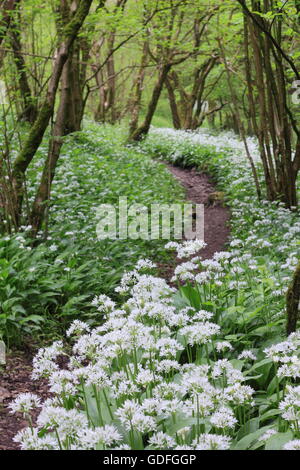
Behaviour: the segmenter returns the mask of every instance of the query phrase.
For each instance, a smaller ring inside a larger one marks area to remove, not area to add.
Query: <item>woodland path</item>
[[[166,163],[168,169],[180,182],[186,191],[186,200],[199,204],[204,204],[204,236],[207,246],[199,254],[204,259],[211,259],[216,252],[224,251],[230,234],[229,222],[230,218],[230,210],[220,202],[211,203],[210,196],[216,192],[216,187],[211,177],[205,173],[200,173],[195,169],[185,169]],[[170,266],[166,264],[160,264],[160,272],[162,276],[169,280],[173,276],[174,265]]]

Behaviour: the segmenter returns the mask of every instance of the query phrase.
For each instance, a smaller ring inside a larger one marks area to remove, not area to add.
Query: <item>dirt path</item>
[[[210,203],[210,196],[216,192],[216,188],[211,178],[206,173],[200,173],[194,169],[184,169],[165,163],[169,170],[180,182],[186,190],[186,199],[192,202],[205,205],[204,219],[205,229],[204,227],[206,248],[202,250],[200,254],[203,259],[211,259],[216,252],[223,251],[228,240],[230,232],[229,226],[230,214],[230,210],[221,203]],[[164,264],[159,266],[161,275],[169,280],[173,274],[174,268]]]
[[[14,450],[18,449],[18,445],[13,442],[14,435],[27,424],[23,419],[15,415],[9,415],[8,404],[20,393],[28,392],[35,393],[44,398],[49,396],[46,383],[42,382],[33,382],[30,376],[31,372],[31,356],[19,353],[8,358],[6,368],[0,371],[0,450]],[[167,164],[169,170],[181,183],[186,190],[186,194],[187,200],[200,204],[205,204],[205,240],[208,246],[200,252],[203,259],[210,259],[216,251],[223,251],[229,235],[229,226],[230,212],[228,208],[224,207],[220,204],[211,204],[209,200],[209,196],[216,191],[215,187],[211,179],[208,175],[199,173],[195,170],[183,169]],[[167,279],[172,278],[174,266],[163,264],[159,266],[161,275]]]
[[[36,394],[44,399],[50,396],[49,395],[46,382],[40,381],[36,382],[31,379],[32,363],[31,354],[14,353],[8,357],[5,369],[0,369],[0,450],[19,450],[19,445],[13,442],[13,438],[18,431],[27,426],[27,422],[20,416],[10,414],[8,406],[11,401],[16,398],[19,394],[28,392]]]
[[[198,172],[194,169],[184,169],[168,165],[170,172],[179,180],[186,190],[187,199],[195,203],[205,205],[205,242],[207,243],[207,247],[201,251],[201,256],[205,259],[209,259],[213,257],[214,253],[223,250],[228,239],[229,235],[229,225],[230,213],[229,209],[217,202],[214,204],[210,203],[209,198],[210,195],[216,192],[215,186],[211,179],[207,174]]]

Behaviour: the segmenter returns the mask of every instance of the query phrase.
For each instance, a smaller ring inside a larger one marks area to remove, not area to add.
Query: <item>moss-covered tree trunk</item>
[[[144,136],[148,134],[155,111],[166,79],[169,71],[170,71],[172,64],[165,64],[161,66],[158,78],[153,89],[152,96],[148,106],[146,116],[143,122],[140,127],[135,130],[130,136],[129,141],[139,141],[143,139]]]
[[[10,26],[11,20],[13,16],[14,11],[19,3],[20,3],[20,0],[3,0],[5,1],[0,1],[0,18],[1,16],[0,25],[0,46],[3,41]]]
[[[181,129],[181,121],[177,104],[176,100],[175,89],[172,84],[170,79],[167,76],[166,82],[166,86],[168,93],[169,102],[172,116],[173,124],[174,128],[177,129]]]
[[[11,42],[15,64],[17,70],[18,76],[19,89],[22,101],[21,112],[19,118],[32,124],[34,123],[37,117],[37,108],[34,97],[33,98],[27,74],[26,66],[22,51],[22,47],[20,25],[20,3],[15,14],[16,17],[11,20],[10,34]]]
[[[15,219],[19,222],[21,218],[24,189],[24,184],[26,171],[42,141],[44,135],[54,110],[56,94],[64,66],[69,56],[72,46],[85,19],[89,12],[93,0],[80,0],[73,17],[63,29],[61,35],[62,39],[57,49],[51,78],[48,87],[47,93],[36,120],[24,144],[22,149],[16,159],[13,166],[12,177],[13,188],[15,200]]]
[[[53,130],[52,136],[50,140],[47,158],[43,170],[41,179],[32,208],[30,216],[30,224],[32,227],[32,237],[35,238],[42,225],[44,216],[47,210],[50,197],[51,186],[55,175],[55,171],[60,154],[61,148],[63,144],[63,137],[74,131],[73,101],[72,96],[72,59],[70,56],[64,67],[62,75],[60,101]]]
[[[296,331],[298,318],[299,314],[300,292],[300,260],[294,274],[293,280],[288,290],[287,297],[287,335],[295,331]]]
[[[135,82],[133,89],[133,95],[130,100],[129,106],[128,107],[130,111],[131,116],[129,126],[129,135],[132,135],[136,130],[138,126],[139,115],[140,113],[142,101],[142,95],[143,91],[146,72],[146,67],[148,63],[149,57],[148,58],[149,52],[149,47],[148,40],[144,41],[141,62]]]

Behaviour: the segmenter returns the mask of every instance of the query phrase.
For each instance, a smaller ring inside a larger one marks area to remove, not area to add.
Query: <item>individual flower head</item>
[[[215,335],[219,333],[220,329],[220,326],[212,322],[204,321],[205,322],[194,323],[193,325],[189,325],[184,327],[179,331],[181,335],[186,338],[186,340],[191,346],[196,345],[207,344]]]
[[[225,388],[223,394],[223,398],[226,402],[230,402],[238,406],[246,404],[250,405],[254,405],[253,396],[255,392],[253,388],[247,385],[243,385],[238,382]]]
[[[233,347],[230,342],[226,341],[216,342],[216,349],[218,352],[222,352],[227,350],[229,351],[233,350]]]
[[[254,353],[250,350],[244,350],[238,357],[239,360],[244,360],[242,359],[253,361],[255,361],[257,358]]]
[[[93,299],[92,304],[93,306],[97,307],[97,310],[102,313],[108,314],[113,310],[115,306],[115,302],[111,300],[108,296],[104,295],[100,295],[98,296],[97,296]]]
[[[284,419],[290,422],[292,429],[297,432],[299,428],[300,424],[300,386],[294,386],[288,385],[286,389],[286,393],[284,399],[280,402],[279,407],[280,410]]]
[[[61,394],[64,395],[74,395],[77,393],[77,389],[76,385],[78,382],[77,378],[71,371],[65,370],[55,370],[49,378],[50,392],[55,393],[57,396]]]
[[[271,429],[267,430],[262,436],[260,436],[258,440],[261,441],[265,441],[269,440],[272,436],[277,434],[277,431],[273,429]]]
[[[29,413],[35,409],[41,406],[41,401],[39,397],[38,396],[31,393],[22,393],[12,402],[9,405],[10,410],[11,408],[11,413],[15,413],[19,412],[25,414],[25,415]]]
[[[139,271],[150,270],[156,268],[156,265],[150,260],[146,259],[142,259],[138,261],[135,267],[136,270]]]
[[[66,333],[66,335],[70,337],[71,336],[75,335],[76,336],[81,335],[81,334],[86,332],[87,334],[90,330],[90,327],[86,323],[79,320],[74,320],[69,328]]]
[[[290,441],[283,446],[283,450],[290,450],[288,451],[300,450],[300,439],[297,439]]]
[[[172,437],[165,433],[161,431],[155,434],[149,439],[148,443],[151,448],[159,450],[166,449],[168,450],[174,448],[176,445],[176,441]]]
[[[193,442],[194,448],[197,450],[227,450],[230,448],[230,444],[231,440],[230,437],[213,434],[201,434],[198,439]]]
[[[49,347],[40,349],[36,355],[33,360],[33,368],[32,377],[34,380],[38,379],[42,377],[49,377],[53,371],[58,370],[58,366],[55,361],[59,356],[65,354],[63,345],[62,341],[56,341]]]
[[[231,408],[225,407],[220,407],[217,411],[213,413],[210,419],[210,423],[216,428],[223,429],[230,429],[235,427],[237,423],[237,421]]]
[[[87,428],[79,429],[75,439],[76,439],[76,450],[91,450],[95,449],[100,445],[104,447],[104,448],[108,448],[122,441],[122,437],[116,428],[112,425],[106,425],[103,427],[97,427],[93,429]]]

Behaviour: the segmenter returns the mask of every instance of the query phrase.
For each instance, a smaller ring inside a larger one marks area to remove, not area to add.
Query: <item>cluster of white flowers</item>
[[[300,386],[292,386],[288,385],[286,394],[284,399],[280,403],[279,408],[281,412],[284,419],[289,422],[294,432],[299,432],[300,426]]]
[[[166,281],[151,275],[139,274],[136,268],[132,277],[128,272],[120,283],[125,285],[129,278],[128,295],[120,309],[106,296],[98,296],[93,303],[105,318],[103,325],[92,329],[84,322],[75,320],[67,332],[73,351],[66,369],[61,369],[57,361],[64,352],[63,342],[56,342],[51,346],[40,350],[33,362],[33,378],[47,377],[53,398],[41,403],[37,396],[21,396],[11,405],[12,411],[29,415],[33,408],[42,406],[35,428],[25,429],[14,438],[25,449],[103,449],[128,446],[133,449],[144,436],[148,436],[148,445],[154,448],[167,448],[218,449],[228,448],[238,423],[235,406],[243,407],[246,414],[250,410],[254,389],[241,383],[245,380],[241,371],[237,369],[225,358],[210,363],[207,346],[213,347],[213,341],[217,339],[216,351],[219,355],[232,349],[232,345],[221,337],[220,327],[212,321],[214,313],[204,310],[198,311],[191,307],[177,308],[174,303],[175,290],[167,285]],[[162,431],[160,422],[171,419],[184,420],[187,416],[191,421],[191,426],[183,428],[180,433],[170,435]],[[195,365],[193,354],[200,358],[206,355],[208,364]],[[185,350],[190,358],[185,365],[179,362]],[[207,421],[199,427],[197,423],[197,417]],[[137,267],[152,267],[149,263],[142,262]]]
[[[144,445],[145,438],[149,447],[155,449],[229,449],[239,429],[252,414],[256,406],[254,389],[246,383],[250,362],[257,361],[254,352],[246,349],[235,355],[234,344],[223,337],[221,327],[215,322],[216,316],[214,312],[187,306],[178,306],[176,302],[176,290],[168,285],[165,280],[138,271],[152,267],[150,262],[142,260],[132,272],[126,272],[121,282],[125,298],[121,307],[105,295],[97,296],[92,302],[104,319],[103,325],[91,329],[85,322],[76,319],[66,332],[73,349],[66,369],[59,368],[58,359],[63,355],[68,356],[61,340],[39,351],[33,362],[33,378],[46,377],[54,397],[43,402],[37,397],[30,394],[21,395],[11,405],[12,412],[19,412],[28,417],[33,410],[42,407],[35,426],[31,426],[16,435],[15,439],[23,449],[134,449]],[[277,365],[278,377],[298,379],[300,333],[294,333],[284,342],[271,346],[265,350],[266,357]],[[288,386],[285,397],[279,404],[279,411],[297,437],[300,421],[300,386]],[[217,273],[234,261],[234,256],[224,253],[216,253],[213,261],[204,265]],[[188,418],[189,426],[183,426],[176,432],[168,432],[168,421],[185,423]],[[270,429],[257,441],[263,444],[277,431]],[[285,446],[298,447],[295,440]]]
[[[41,401],[39,397],[33,394],[29,393],[21,393],[15,400],[15,401],[10,404],[11,412],[14,413],[18,412],[23,413],[25,416],[33,410],[41,406]]]
[[[270,347],[265,350],[266,355],[276,364],[277,368],[277,374],[278,378],[291,378],[295,380],[300,378],[300,373],[300,332],[296,332],[291,334],[285,341],[277,344]]]
[[[196,239],[194,240],[189,240],[182,243],[170,242],[166,245],[167,250],[168,249],[172,249],[176,250],[177,254],[177,257],[180,259],[187,258],[197,253],[201,250],[206,246],[206,243],[202,240]]]

